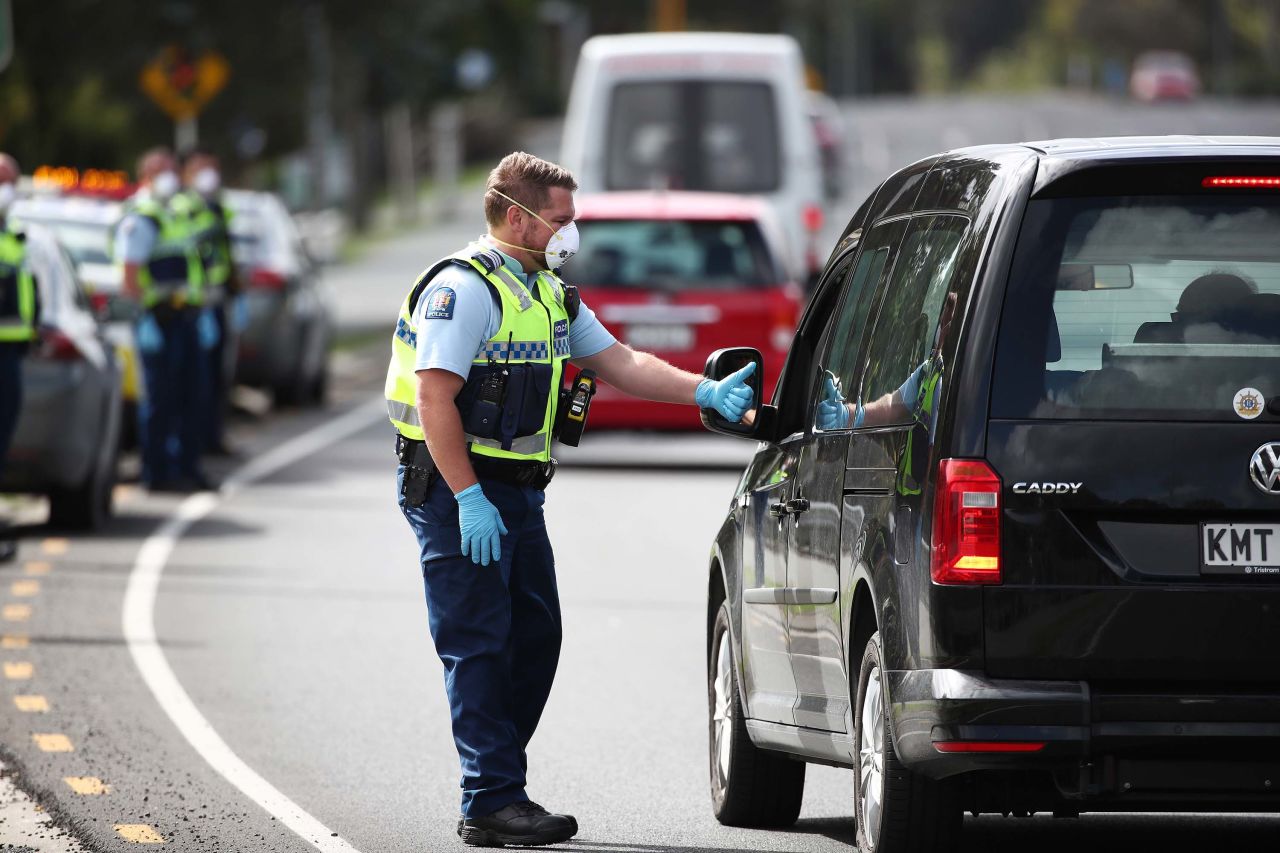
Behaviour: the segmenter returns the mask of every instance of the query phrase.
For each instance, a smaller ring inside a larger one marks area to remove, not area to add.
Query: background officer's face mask
[[[559,229],[554,228],[536,213],[501,191],[493,189],[494,192],[527,212],[553,232],[544,250],[539,250],[512,244],[492,238],[503,245],[534,253],[543,252],[547,269],[556,271],[578,252],[580,244],[576,222],[571,221]]]
[[[193,181],[193,186],[196,191],[202,195],[207,197],[212,196],[218,192],[221,186],[219,173],[216,169],[205,167],[196,172]]]
[[[159,173],[152,180],[152,190],[156,197],[162,200],[167,200],[177,193],[180,188],[180,180],[177,174],[170,170]]]

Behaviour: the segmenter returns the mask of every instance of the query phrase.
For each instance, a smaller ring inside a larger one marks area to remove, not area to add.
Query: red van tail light
[[[36,347],[36,356],[48,360],[66,362],[82,360],[83,356],[73,340],[61,330],[51,327],[47,327],[41,330],[40,337]]]
[[[809,204],[804,207],[802,217],[804,226],[808,231],[816,233],[822,228],[824,215],[821,207],[815,204]]]
[[[940,466],[935,497],[931,572],[934,583],[943,584],[995,584],[1001,582],[1000,552],[1000,479],[984,460],[944,459]]]
[[[288,280],[286,275],[273,269],[265,268],[257,268],[252,271],[249,284],[253,288],[265,290],[282,290],[286,287]]]

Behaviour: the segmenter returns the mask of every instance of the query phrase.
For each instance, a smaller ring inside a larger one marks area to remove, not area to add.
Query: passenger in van
[[[1231,273],[1215,272],[1198,277],[1185,288],[1169,322],[1148,322],[1141,325],[1135,335],[1134,343],[1203,343],[1230,342],[1243,323],[1247,325],[1250,312],[1246,302],[1256,295],[1256,285],[1240,276]]]
[[[902,423],[915,419],[927,422],[931,439],[934,432],[944,370],[941,345],[954,318],[957,296],[953,291],[946,296],[936,329],[930,354],[895,391],[865,405],[847,402],[836,378],[828,371],[824,379],[824,396],[817,406],[817,426],[824,430],[847,428],[852,421],[852,428],[870,427]]]

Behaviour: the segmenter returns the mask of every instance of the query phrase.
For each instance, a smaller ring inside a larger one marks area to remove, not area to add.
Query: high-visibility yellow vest
[[[198,230],[188,208],[181,205],[163,204],[154,199],[146,198],[132,203],[130,212],[151,219],[157,230],[156,241],[146,262],[139,266],[138,281],[143,306],[150,309],[161,303],[170,303],[177,306],[203,304],[206,276],[199,249]]]
[[[24,237],[5,228],[0,228],[0,306],[5,306],[5,310],[0,313],[0,342],[11,343],[32,341],[36,336],[36,286],[27,264],[27,256]]]
[[[177,214],[189,220],[204,269],[205,287],[205,302],[219,301],[231,274],[232,262],[228,229],[229,216],[221,205],[212,204],[197,192],[188,190],[175,196],[172,206]]]
[[[925,428],[924,434],[932,443],[934,408],[937,402],[937,392],[942,373],[940,361],[936,366],[932,361],[926,371],[926,378],[920,384],[912,410],[918,420]],[[896,486],[899,494],[906,495],[919,495],[921,491],[914,469],[914,447],[918,437],[914,428],[909,432],[905,451],[899,467]]]
[[[398,432],[408,439],[425,439],[416,406],[418,381],[415,368],[418,329],[413,317],[417,301],[433,277],[450,263],[465,266],[482,275],[498,298],[502,317],[498,332],[481,346],[472,361],[472,370],[458,398],[460,409],[475,395],[476,386],[489,371],[521,365],[544,366],[549,370],[549,380],[532,390],[533,398],[524,401],[523,412],[537,411],[531,407],[540,406],[542,414],[540,427],[504,441],[494,437],[467,433],[467,440],[472,454],[498,459],[548,461],[564,365],[569,356],[567,289],[556,275],[545,270],[531,277],[528,287],[505,266],[498,252],[473,243],[469,248],[430,267],[419,278],[402,305],[392,344],[392,352],[385,388],[389,419]],[[465,426],[468,411],[461,412]]]

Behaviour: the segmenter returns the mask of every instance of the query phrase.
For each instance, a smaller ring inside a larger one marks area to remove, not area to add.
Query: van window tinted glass
[[[780,155],[776,106],[772,87],[762,82],[676,80],[619,84],[612,92],[607,145],[606,187],[611,190],[676,189],[745,193],[773,191],[779,187]]]
[[[754,222],[732,221],[646,220],[583,220],[578,221],[582,247],[570,266],[574,282],[592,286],[676,290],[697,288],[730,290],[745,287],[782,284],[779,268],[769,253],[759,228]]]
[[[913,218],[896,261],[885,298],[878,312],[867,355],[866,377],[862,387],[862,400],[869,403],[896,391],[915,375],[933,351],[942,311],[952,280],[968,220],[959,215],[937,215]]]
[[[1260,412],[1280,391],[1280,205],[1276,199],[1185,197],[1038,200],[1030,204],[1012,269],[997,348],[994,417],[1069,419],[1186,419],[1237,420]]]
[[[857,389],[857,361],[867,320],[879,283],[892,249],[892,245],[876,245],[882,242],[877,236],[896,237],[901,231],[891,228],[873,231],[856,264],[845,276],[844,297],[830,334],[824,369],[832,372],[839,382],[838,389],[845,397],[849,397],[849,389]],[[823,425],[823,419],[816,415],[815,422],[820,429]]]

